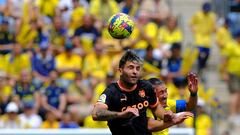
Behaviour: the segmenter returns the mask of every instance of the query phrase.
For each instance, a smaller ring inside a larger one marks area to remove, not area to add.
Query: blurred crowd
[[[189,96],[186,87],[187,83],[186,76],[192,70],[195,63],[197,63],[197,72],[201,75],[206,68],[208,59],[211,52],[211,45],[215,42],[219,46],[221,54],[225,62],[221,65],[220,72],[224,79],[229,82],[230,76],[234,75],[234,88],[230,88],[230,92],[233,97],[231,102],[233,106],[230,110],[233,117],[238,113],[236,101],[240,100],[239,85],[240,68],[234,68],[239,65],[240,49],[240,31],[235,31],[234,37],[228,27],[235,22],[227,18],[222,26],[217,27],[216,23],[218,19],[214,12],[212,12],[210,3],[203,3],[202,9],[195,13],[189,21],[189,27],[192,31],[194,36],[194,47],[190,48],[183,48],[184,34],[179,24],[177,15],[173,15],[166,0],[120,0],[116,1],[112,0],[0,0],[0,111],[1,115],[0,122],[0,128],[74,128],[85,127],[94,128],[107,127],[105,122],[93,122],[89,115],[95,102],[108,84],[118,79],[118,62],[121,55],[126,49],[132,49],[140,56],[144,59],[143,74],[143,78],[147,79],[154,76],[160,78],[165,81],[169,90],[169,98],[174,99],[185,99]],[[107,28],[107,21],[114,13],[122,12],[130,15],[135,20],[135,28],[131,35],[128,39],[118,40],[112,38],[109,34]],[[198,106],[199,114],[204,116],[197,119],[197,123],[204,122],[210,123],[203,128],[201,124],[197,124],[199,128],[208,129],[203,132],[211,129],[211,117],[203,110],[207,103],[217,106],[215,101],[213,104],[214,91],[205,87],[204,84],[205,79],[201,77],[198,94],[201,100]],[[188,128],[193,126],[192,122],[185,123]],[[216,35],[216,41],[212,39],[213,34]]]

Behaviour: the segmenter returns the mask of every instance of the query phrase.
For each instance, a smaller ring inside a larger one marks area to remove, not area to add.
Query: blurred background
[[[118,80],[118,62],[125,49],[132,49],[144,59],[143,74],[143,80],[152,77],[158,77],[167,83],[169,98],[174,99],[188,99],[189,93],[187,89],[186,76],[189,72],[196,72],[199,77],[199,99],[195,124],[191,119],[176,127],[196,128],[197,135],[234,135],[239,132],[240,122],[240,7],[240,0],[120,0],[0,0],[0,128],[75,128],[107,128],[106,122],[94,122],[90,116],[91,111],[99,96],[109,83]],[[119,11],[131,16],[135,22],[134,30],[129,38],[121,40],[114,39],[108,34],[107,25],[108,18]]]

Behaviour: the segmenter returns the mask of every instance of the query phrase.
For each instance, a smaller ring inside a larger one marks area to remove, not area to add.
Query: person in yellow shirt
[[[84,20],[83,17],[86,13],[87,12],[85,8],[79,3],[79,0],[72,0],[73,6],[73,10],[70,17],[71,17],[70,20],[72,20],[68,23],[70,23],[69,25],[70,35],[73,35],[75,30],[79,27],[82,26]]]
[[[204,111],[205,102],[201,99],[198,99],[197,108],[196,125],[196,135],[212,135],[212,129],[211,131],[212,125],[212,120],[210,116]],[[189,118],[184,121],[184,125],[185,123],[186,127],[191,127],[192,129],[194,121],[194,119],[193,118]]]
[[[54,51],[56,50],[58,54],[60,51],[64,50],[64,46],[66,41],[67,33],[67,29],[64,25],[62,20],[59,16],[55,16],[53,19],[53,24],[51,28],[50,27],[49,39],[51,43],[51,45]]]
[[[229,105],[230,114],[229,118],[230,122],[231,122],[235,123],[235,119],[239,112],[240,104],[239,106],[240,94],[240,68],[237,66],[240,65],[240,30],[238,30],[235,36],[236,36],[235,41],[228,43],[223,52],[224,59],[223,60],[222,69],[223,79],[227,82],[230,94],[230,98]]]
[[[46,120],[44,121],[43,122],[41,126],[41,128],[48,129],[58,129],[59,127],[59,123],[56,118],[56,116],[52,113],[54,112],[48,111],[46,114]]]
[[[75,72],[80,71],[82,66],[82,58],[78,55],[73,53],[72,51],[74,47],[73,46],[71,43],[65,45],[65,49],[64,52],[61,53],[55,57],[56,59],[56,68],[57,70],[61,75],[62,82],[64,87],[67,87],[70,83],[75,77]]]
[[[134,50],[140,57],[144,58],[146,55],[146,49],[148,45],[148,44],[152,44],[153,48],[155,48],[157,43],[157,39],[158,27],[156,23],[152,22],[150,22],[149,18],[143,13],[139,13],[139,16],[136,22],[136,25],[130,37],[129,38],[122,41],[123,46],[128,47]]]
[[[5,69],[6,73],[7,73],[12,77],[17,78],[19,77],[21,72],[23,71],[21,70],[26,70],[30,71],[31,69],[31,60],[30,56],[32,56],[28,53],[22,53],[22,48],[19,44],[15,44],[13,49],[12,53],[5,55]]]
[[[231,23],[231,20],[229,18],[225,18],[223,26],[221,26],[221,27],[217,29],[216,36],[216,42],[222,54],[223,49],[225,48],[227,44],[233,40],[229,27]]]
[[[90,14],[85,14],[83,17],[83,24],[82,26],[77,28],[75,31],[73,38],[73,42],[75,46],[81,49],[84,53],[84,54],[89,53],[93,50],[93,48],[97,46],[100,42],[100,37],[101,35],[97,28],[94,25],[95,22],[93,16],[89,15]]]
[[[90,14],[94,15],[97,19],[98,20],[104,23],[106,23],[110,17],[114,14],[118,13],[119,11],[119,7],[116,1],[114,0],[92,0],[91,2],[90,0],[90,5],[89,10]]]
[[[171,110],[172,112],[177,113],[185,111],[192,111],[195,107],[197,103],[198,82],[197,76],[196,75],[191,73],[191,74],[188,75],[188,88],[191,96],[189,97],[188,101],[182,100],[176,100],[168,99],[168,93],[167,88],[163,81],[160,80],[156,78],[150,78],[149,81],[153,87],[156,92],[156,94],[160,103],[164,108],[167,111]],[[168,129],[164,129],[164,130],[158,132],[154,132],[151,134],[156,135],[168,135]],[[148,110],[147,113],[147,117],[157,120],[150,110]],[[151,124],[156,126],[158,124]],[[151,120],[150,122],[152,122]]]
[[[209,57],[210,53],[210,49],[212,42],[212,35],[215,31],[216,16],[215,13],[211,12],[211,4],[207,2],[205,3],[204,3],[202,7],[202,11],[200,11],[194,14],[191,19],[190,22],[190,26],[192,31],[194,35],[195,44],[198,48],[199,52],[198,59],[198,70],[200,74],[203,68],[204,69],[206,67],[207,61]]]
[[[24,48],[22,49],[29,49],[33,48],[36,44],[40,37],[38,36],[40,36],[37,29],[39,28],[38,22],[35,20],[31,20],[29,21],[23,22],[25,21],[23,21],[19,29],[19,33],[16,37],[16,41]]]
[[[106,54],[105,54],[104,50],[100,46],[96,46],[92,52],[86,55],[86,56],[83,62],[83,74],[84,76],[88,76],[95,71],[103,71],[105,75],[110,71],[111,67],[110,62],[111,64],[111,60],[110,57]]]
[[[10,82],[7,77],[7,74],[5,72],[1,71],[0,72],[0,94],[1,92],[0,99],[0,113],[4,114],[5,108],[5,107],[10,100],[11,95],[13,91],[12,88],[12,87],[9,82]]]
[[[167,22],[166,26],[163,26],[159,28],[159,36],[158,36],[160,44],[164,49],[165,47],[163,46],[166,46],[166,48],[170,49],[171,45],[174,43],[181,43],[183,40],[183,36],[182,32],[180,28],[178,28],[177,23],[177,19],[173,16],[171,16],[167,18]]]
[[[55,16],[57,7],[59,2],[59,0],[36,0],[35,3],[39,10],[42,15],[47,16],[51,18],[54,16]]]

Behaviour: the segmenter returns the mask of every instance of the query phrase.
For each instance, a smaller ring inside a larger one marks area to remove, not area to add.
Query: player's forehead
[[[131,66],[138,67],[142,65],[137,61],[127,61],[125,65],[127,68],[127,66]]]
[[[156,85],[155,88],[156,91],[167,91],[167,88],[165,84],[160,84],[162,85]]]

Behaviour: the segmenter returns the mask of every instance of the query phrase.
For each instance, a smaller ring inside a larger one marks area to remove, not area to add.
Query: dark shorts
[[[233,93],[240,92],[240,76],[235,75],[233,74],[229,74],[229,80],[228,85],[230,93]]]

